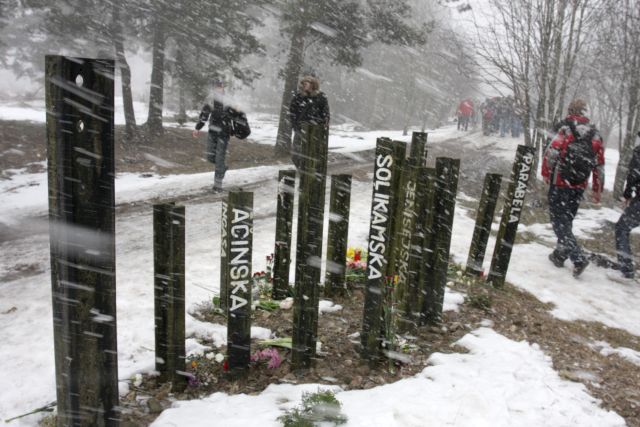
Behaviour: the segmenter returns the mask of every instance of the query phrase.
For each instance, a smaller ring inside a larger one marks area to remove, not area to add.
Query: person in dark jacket
[[[548,196],[549,204],[550,218],[554,232],[557,237],[557,244],[555,249],[549,256],[550,261],[557,267],[563,267],[565,260],[569,257],[574,265],[573,276],[577,277],[582,273],[589,263],[581,249],[572,231],[572,224],[584,192],[588,185],[588,176],[582,183],[572,184],[561,177],[560,169],[567,152],[567,148],[575,139],[577,134],[581,137],[590,134],[592,150],[595,156],[595,166],[592,172],[593,177],[592,198],[593,203],[599,203],[604,184],[604,147],[601,137],[595,128],[584,115],[586,108],[586,101],[577,98],[571,102],[568,108],[568,114],[558,132],[545,151],[542,166],[542,175],[546,183],[550,185]]]
[[[214,83],[214,94],[213,107],[209,104],[205,104],[200,112],[199,119],[193,132],[193,137],[197,138],[200,131],[208,121],[209,123],[206,156],[207,160],[215,165],[214,184],[213,191],[218,192],[222,191],[222,183],[227,169],[226,164],[226,153],[230,137],[232,133],[232,115],[234,110],[223,103],[224,93],[224,83],[217,79]]]
[[[312,76],[305,76],[300,80],[299,91],[290,102],[289,117],[294,132],[294,136],[291,151],[292,160],[297,169],[301,169],[302,165],[302,138],[301,131],[303,123],[320,124],[329,127],[330,114],[328,100],[325,94],[319,90],[319,80]]]
[[[500,134],[500,137],[505,137],[506,133],[510,130],[511,126],[512,114],[512,108],[513,110],[512,102],[510,98],[502,98],[498,100],[497,114],[498,126]]]
[[[623,213],[616,224],[615,232],[616,244],[616,252],[622,275],[626,278],[632,279],[635,275],[632,255],[629,240],[629,235],[631,230],[640,224],[640,144],[634,148],[631,160],[628,169],[628,173],[623,194],[624,199],[625,209]],[[637,136],[640,140],[640,131]]]
[[[482,117],[482,125],[483,135],[487,136],[490,135],[493,130],[492,128],[492,124],[494,120],[495,112],[495,103],[494,99],[487,98],[484,103],[480,106]]]

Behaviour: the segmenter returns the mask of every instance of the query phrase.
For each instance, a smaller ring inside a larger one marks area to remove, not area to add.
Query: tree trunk
[[[622,83],[620,86],[618,109],[618,121],[619,125],[618,138],[618,150],[621,155],[623,152],[623,134],[622,129],[624,97],[625,90],[628,83],[629,67],[623,66]],[[629,42],[629,34],[627,30],[622,32],[623,40],[622,51],[626,53],[628,52]],[[623,14],[623,21],[619,24],[628,29],[629,14]],[[625,1],[625,10],[629,10],[629,2]],[[618,173],[616,173],[616,180],[618,177]],[[626,61],[622,63],[626,66]]]
[[[567,0],[560,0],[559,3],[558,15],[555,19],[553,27],[553,52],[552,63],[550,73],[548,98],[547,101],[547,120],[549,124],[554,125],[558,119],[554,113],[555,109],[557,85],[559,76],[560,63],[561,61],[563,34],[565,13]],[[570,44],[568,48],[572,48]]]
[[[628,172],[628,167],[634,146],[635,134],[640,126],[640,112],[638,111],[640,86],[640,78],[636,77],[631,90],[630,94],[626,129],[623,148],[620,154],[620,159],[616,168],[616,172],[614,184],[614,199],[621,197]]]
[[[291,36],[291,42],[290,49],[284,75],[284,87],[281,106],[275,149],[277,153],[282,154],[289,153],[291,146],[291,140],[292,126],[288,115],[290,103],[294,96],[300,71],[303,65],[304,57],[305,36],[307,31],[306,24],[294,27]]]
[[[544,143],[546,135],[546,129],[548,128],[548,124],[545,119],[544,114],[546,99],[545,94],[542,94],[538,101],[538,105],[536,111],[536,115],[533,121],[533,133],[534,159],[532,169],[537,170],[538,163],[545,150]]]
[[[424,133],[427,125],[428,115],[429,115],[427,111],[427,104],[426,95],[423,95],[424,99],[422,103],[422,108],[421,106],[420,110],[422,117],[422,121],[421,132]]]
[[[182,50],[178,49],[176,58],[177,68],[177,79],[179,99],[179,108],[177,120],[181,127],[186,121],[187,119],[186,108],[185,90],[184,73],[184,56]],[[180,42],[179,46],[183,44]]]
[[[180,125],[183,125],[187,118],[186,111],[186,103],[183,86],[184,85],[180,84],[179,89],[179,105],[178,120]]]
[[[131,71],[126,59],[124,47],[119,7],[114,2],[113,9],[113,27],[112,27],[115,52],[121,75],[123,106],[125,118],[125,137],[127,141],[131,141],[135,135],[136,123],[133,105],[133,99],[131,87]]]
[[[569,51],[568,59],[567,57],[563,66],[561,89],[560,87],[558,98],[556,111],[554,116],[557,120],[563,117],[563,111],[569,79],[572,73],[579,44],[579,36],[581,32],[582,24],[580,23],[577,33],[575,31],[575,21],[577,12],[577,8],[574,3],[572,8],[568,42],[567,44],[570,48],[573,44],[574,33],[576,33],[576,48],[573,52]]]
[[[525,49],[525,54],[523,76],[523,83],[522,88],[524,100],[524,116],[522,120],[524,135],[525,145],[533,147],[534,145],[532,138],[533,133],[531,127],[532,108],[531,89],[530,71],[533,53],[532,52],[533,48],[531,43],[527,43]],[[531,39],[533,32],[533,22],[531,4],[526,9],[527,33]],[[534,171],[538,166],[534,164]]]
[[[549,63],[551,43],[551,36],[553,28],[554,0],[545,0],[542,7],[544,8],[542,12],[543,24],[540,30],[540,45],[539,49],[540,61],[540,69],[538,87],[539,93],[535,119],[534,142],[535,155],[534,158],[533,169],[536,170],[541,155],[545,147],[546,131],[549,127],[546,112],[546,104],[548,96],[549,68]]]
[[[162,134],[163,130],[162,123],[163,99],[163,84],[164,72],[165,50],[165,37],[162,25],[156,21],[153,43],[153,54],[151,80],[149,98],[149,104],[147,124],[147,129],[150,134]]]

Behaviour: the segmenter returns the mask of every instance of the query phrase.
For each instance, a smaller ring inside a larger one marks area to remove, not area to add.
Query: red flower
[[[354,261],[356,261],[356,262],[361,260],[361,252],[358,250],[356,250],[354,254]]]
[[[228,360],[225,359],[223,363],[223,369],[224,371],[228,371],[229,369]]]

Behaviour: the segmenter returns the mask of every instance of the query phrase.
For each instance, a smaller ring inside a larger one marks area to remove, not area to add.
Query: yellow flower
[[[195,360],[191,362],[191,366],[194,370],[197,366],[197,363]]]
[[[347,259],[352,260],[355,254],[355,249],[353,247],[349,247],[347,250]]]

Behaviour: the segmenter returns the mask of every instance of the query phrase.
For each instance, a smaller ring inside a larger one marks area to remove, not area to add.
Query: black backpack
[[[590,130],[581,136],[577,131],[574,123],[567,123],[575,139],[569,143],[559,169],[560,177],[572,185],[577,185],[586,181],[597,164],[596,157],[592,145],[592,140],[595,135],[596,131],[595,127],[590,126]]]
[[[244,139],[248,137],[251,132],[247,117],[245,113],[230,108],[229,111],[231,119],[231,135],[239,139]]]

